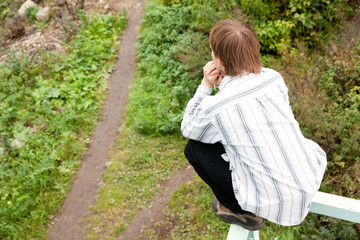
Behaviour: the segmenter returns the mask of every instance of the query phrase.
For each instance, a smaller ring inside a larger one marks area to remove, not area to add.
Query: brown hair
[[[255,31],[247,25],[238,21],[229,19],[225,19],[218,22],[214,25],[210,32],[209,42],[215,56],[221,60],[224,66],[226,75],[234,76],[241,75],[245,72],[259,74],[262,67],[262,63],[260,55],[260,45]]]

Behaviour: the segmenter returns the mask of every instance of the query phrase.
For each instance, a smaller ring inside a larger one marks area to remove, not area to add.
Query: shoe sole
[[[235,216],[231,216],[227,215],[225,218],[223,215],[217,214],[218,211],[217,206],[217,200],[215,197],[212,201],[212,204],[211,204],[216,216],[221,220],[227,223],[240,225],[242,227],[246,229],[251,231],[255,231],[259,230],[265,226],[265,220],[264,220],[259,224],[254,226],[250,226],[245,224],[237,218]]]

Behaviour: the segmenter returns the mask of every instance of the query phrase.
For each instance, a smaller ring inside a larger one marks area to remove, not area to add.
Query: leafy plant
[[[329,31],[333,31],[339,27],[352,13],[352,9],[348,4],[349,1],[344,0],[328,1],[317,0],[313,1],[308,0],[306,1],[295,0],[287,1],[277,1],[257,0],[258,1],[240,0],[240,7],[244,13],[248,15],[250,25],[252,25],[259,35],[259,39],[262,47],[262,51],[266,53],[279,53],[288,45],[296,47],[296,43],[292,40],[298,39],[307,44],[312,49],[317,46],[322,42],[326,40]]]
[[[253,25],[258,34],[262,47],[263,52],[276,53],[284,51],[289,47],[294,47],[296,41],[291,40],[298,35],[299,22],[293,20],[293,14],[308,11],[313,12],[317,9],[325,9],[324,15],[330,13],[341,15],[337,12],[332,13],[334,5],[316,1],[316,3],[302,3],[298,7],[298,2],[292,1],[288,2],[278,1],[239,1],[185,0],[183,1],[162,1],[165,5],[157,3],[149,3],[145,10],[142,30],[138,43],[138,61],[137,80],[134,84],[134,88],[130,96],[130,105],[128,109],[131,125],[139,131],[148,134],[167,134],[177,132],[182,118],[182,113],[187,101],[192,95],[201,79],[203,65],[211,59],[207,41],[209,30],[216,20],[231,17],[239,19]],[[310,27],[300,31],[299,36],[311,36]],[[324,24],[330,27],[330,18],[324,16]],[[346,2],[340,0],[335,2],[346,8]],[[331,18],[333,22],[342,20],[338,18]],[[311,39],[301,39],[306,44]],[[264,14],[254,14],[259,12]]]
[[[5,2],[1,2],[3,3],[0,3],[0,20],[6,19],[4,18],[9,14],[10,10],[10,9]]]
[[[31,7],[26,8],[25,13],[25,15],[28,17],[26,18],[32,22],[34,22],[38,19],[36,19],[36,15],[39,9],[39,8],[31,6]]]
[[[235,9],[237,5],[237,1],[233,0],[224,1],[210,0],[186,0],[188,1],[183,1],[183,5],[188,7],[191,11],[191,13],[194,17],[193,23],[191,26],[197,29],[206,33],[209,32],[214,23],[218,20],[231,17],[234,14],[231,14]]]
[[[9,57],[5,63],[0,63],[0,130],[1,136],[0,147],[2,151],[0,158],[0,238],[7,239],[44,238],[50,214],[56,210],[69,187],[69,183],[79,163],[79,159],[89,141],[91,131],[98,118],[101,101],[106,88],[106,81],[112,68],[116,56],[118,41],[116,37],[126,25],[126,19],[124,15],[118,16],[110,13],[102,18],[94,17],[80,28],[80,32],[76,35],[67,47],[68,55],[41,52],[41,55],[31,58],[25,54]]]
[[[290,45],[291,39],[291,33],[293,29],[294,29],[296,25],[290,21],[282,20],[267,20],[256,25],[254,28],[257,34],[263,50],[269,52],[275,52],[280,51],[284,49]]]
[[[211,1],[185,1],[165,1],[166,5],[150,3],[145,10],[145,16],[138,46],[138,65],[137,78],[130,96],[127,124],[133,126],[137,131],[151,135],[160,135],[178,132],[183,109],[199,83],[202,75],[201,68],[210,58],[207,40],[209,27],[217,19],[223,17],[223,12],[228,17],[238,16],[256,29],[262,46],[263,60],[266,67],[272,67],[281,72],[289,88],[289,93],[293,110],[305,136],[319,143],[327,153],[328,167],[321,190],[355,198],[359,197],[358,176],[360,169],[359,160],[359,109],[359,44],[355,37],[352,41],[337,40],[347,47],[332,51],[332,45],[341,45],[330,41],[331,35],[352,13],[347,1],[338,0],[334,1],[244,1],[229,2],[226,8],[223,1],[215,3]],[[341,224],[330,222],[328,228],[316,227],[316,233],[306,232],[304,239],[309,235],[339,238],[347,236],[354,236],[354,225],[344,225],[344,233],[335,233]],[[290,229],[284,236],[298,239],[305,230],[301,227]],[[243,11],[239,16],[235,14],[238,7]],[[180,27],[172,22],[186,23]],[[204,18],[209,13],[212,17]],[[175,16],[171,19],[167,14]]]
[[[144,24],[137,45],[138,51],[137,55],[138,65],[136,80],[129,98],[130,98],[128,112],[131,116],[127,123],[132,125],[136,129],[141,132],[149,134],[160,134],[176,132],[182,117],[182,107],[185,103],[186,96],[191,95],[183,85],[194,85],[193,81],[188,81],[187,74],[182,68],[180,62],[173,57],[179,50],[177,45],[183,37],[183,32],[190,31],[191,15],[187,8],[174,5],[167,7],[157,4],[150,3],[144,13]]]

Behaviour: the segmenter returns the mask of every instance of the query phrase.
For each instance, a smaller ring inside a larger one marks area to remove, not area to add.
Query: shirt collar
[[[249,76],[252,74],[248,74],[245,70],[244,73],[240,76],[230,76],[226,75],[221,82],[218,88],[219,88],[219,91],[223,91],[223,90],[227,84],[233,81],[233,80],[240,79],[245,80],[247,76]]]
[[[227,75],[226,75],[221,82],[219,86],[219,91],[222,91],[223,90],[225,85],[229,82],[235,78]]]

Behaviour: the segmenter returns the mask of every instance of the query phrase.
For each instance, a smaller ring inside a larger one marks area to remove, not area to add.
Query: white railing
[[[357,223],[360,223],[360,200],[340,196],[321,192],[318,192],[314,197],[310,208],[310,212],[349,221]],[[235,224],[231,224],[227,237],[227,240],[259,240],[259,231],[250,231],[245,229],[240,226]]]

